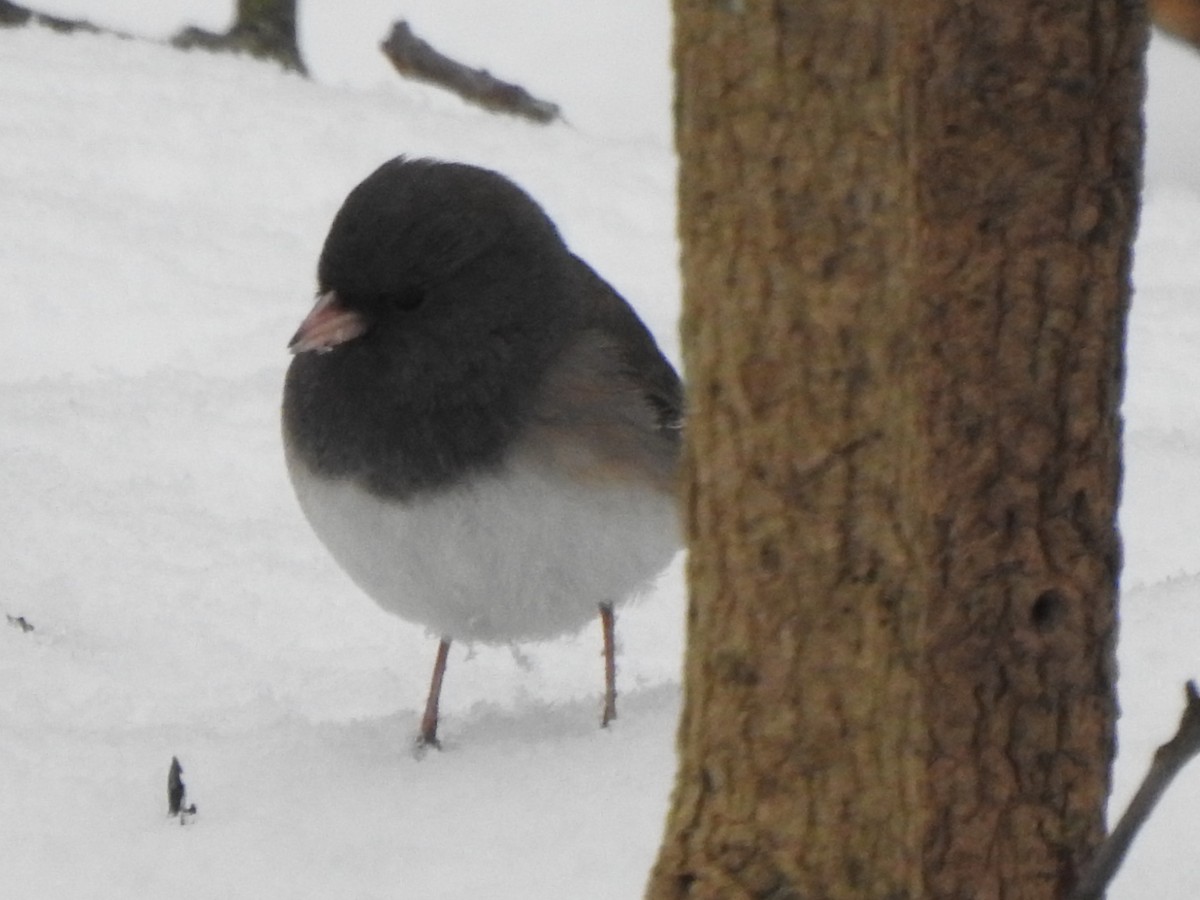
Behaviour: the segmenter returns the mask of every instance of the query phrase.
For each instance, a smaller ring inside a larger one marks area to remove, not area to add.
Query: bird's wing
[[[622,297],[582,261],[578,261],[584,327],[550,368],[534,407],[527,446],[576,479],[601,481],[618,478],[670,493],[675,493],[683,413],[683,389],[677,374],[657,346],[651,334]]]

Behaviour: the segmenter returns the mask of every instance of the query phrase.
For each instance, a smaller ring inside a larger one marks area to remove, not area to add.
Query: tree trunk
[[[864,0],[675,0],[685,361],[690,394],[686,448],[690,602],[679,774],[663,847],[649,886],[650,898],[1050,898],[1062,896],[1102,832],[1115,718],[1113,652],[1119,547],[1116,531],[1123,337],[1140,160],[1143,14],[1135,0],[1043,4],[1028,0],[916,0],[901,4]]]

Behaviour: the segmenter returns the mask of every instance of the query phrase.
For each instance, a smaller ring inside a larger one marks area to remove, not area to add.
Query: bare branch
[[[105,33],[124,38],[130,37],[126,33],[100,27],[84,20],[69,19],[37,12],[7,0],[0,0],[0,27],[17,27],[35,24],[61,32],[70,32],[81,31],[91,33]]]
[[[217,52],[247,53],[260,59],[275,61],[285,67],[306,76],[307,72],[301,55],[297,35],[296,0],[238,0],[234,24],[225,33],[215,33],[193,26],[185,28],[172,38],[171,42],[174,46],[186,49],[194,47]]]
[[[1099,847],[1096,854],[1083,871],[1070,900],[1099,900],[1123,862],[1131,844],[1173,779],[1184,766],[1200,752],[1200,695],[1194,681],[1189,681],[1185,688],[1186,705],[1175,735],[1157,750],[1146,776],[1117,825]]]
[[[491,111],[521,116],[543,124],[553,122],[561,117],[561,110],[556,104],[535,98],[520,86],[497,79],[485,70],[470,68],[441,54],[425,41],[416,36],[406,21],[397,21],[387,39],[381,45],[381,49],[400,74],[442,87],[455,93],[466,101]]]
[[[293,21],[273,21],[263,23],[240,19],[227,33],[215,33],[193,26],[185,27],[169,41],[179,49],[198,48],[214,52],[222,51],[248,53],[261,59],[273,59],[289,69],[306,75],[306,70],[295,41]],[[0,0],[0,27],[19,27],[29,25],[38,25],[63,33],[79,32],[110,35],[125,39],[134,37],[129,33],[100,26],[86,20],[65,18],[35,11],[8,0]]]

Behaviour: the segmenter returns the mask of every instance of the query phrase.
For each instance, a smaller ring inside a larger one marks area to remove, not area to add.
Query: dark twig
[[[600,727],[606,727],[617,718],[616,701],[617,697],[615,656],[616,646],[614,630],[615,618],[612,603],[600,603],[600,613],[602,626],[603,652],[605,676],[605,698]]]
[[[186,789],[182,780],[182,768],[177,758],[172,756],[168,779],[168,814],[174,816],[180,813],[186,794]]]
[[[179,816],[182,823],[186,823],[188,817],[196,814],[196,804],[187,804],[186,797],[186,787],[182,779],[182,767],[177,758],[172,757],[168,778],[168,810],[169,816]]]
[[[212,52],[244,53],[265,60],[273,60],[288,69],[306,76],[307,72],[296,43],[291,37],[276,30],[250,27],[237,23],[227,32],[219,33],[211,32],[196,26],[188,26],[171,38],[171,44],[180,49],[196,48]]]
[[[13,616],[5,613],[8,624],[19,629],[24,633],[28,633],[34,631],[34,626],[26,620],[24,616]]]
[[[0,0],[0,27],[15,27],[36,24],[61,32],[71,32],[80,31],[90,33],[106,33],[126,38],[130,36],[122,32],[102,28],[84,20],[74,20],[36,12],[7,0]]]
[[[245,53],[264,59],[273,59],[289,69],[306,75],[306,70],[295,41],[293,22],[269,23],[264,25],[244,24],[239,21],[226,33],[213,33],[194,26],[184,27],[169,43],[180,49],[199,48],[214,52],[223,51]],[[64,18],[34,11],[9,0],[0,0],[0,27],[17,27],[35,24],[63,33],[79,32],[110,35],[125,39],[133,38],[129,33],[96,25],[89,21]]]
[[[1120,867],[1135,837],[1178,772],[1200,752],[1200,695],[1194,681],[1189,681],[1185,688],[1186,705],[1175,735],[1156,751],[1149,770],[1118,824],[1101,844],[1092,860],[1084,869],[1069,900],[1099,900]]]
[[[442,87],[455,93],[466,101],[491,111],[521,116],[542,124],[553,122],[561,117],[560,109],[556,104],[535,98],[520,86],[497,79],[484,69],[473,69],[447,57],[416,36],[406,21],[397,21],[387,39],[381,45],[381,49],[400,74]]]

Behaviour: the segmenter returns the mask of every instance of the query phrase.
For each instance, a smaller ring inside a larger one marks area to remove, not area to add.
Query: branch
[[[194,26],[185,27],[170,40],[171,45],[181,49],[199,48],[214,52],[223,51],[248,53],[262,59],[273,59],[289,69],[305,75],[306,70],[297,48],[289,36],[250,27],[237,23],[226,33],[213,33]],[[100,26],[86,20],[68,19],[34,11],[9,0],[0,0],[0,27],[18,27],[36,24],[63,33],[79,32],[110,35],[124,39],[133,38],[129,33]]]
[[[1101,844],[1092,860],[1084,869],[1069,900],[1099,900],[1123,862],[1131,844],[1173,779],[1184,766],[1200,752],[1200,695],[1194,681],[1189,681],[1185,688],[1186,705],[1175,735],[1156,751],[1149,770],[1118,824]]]
[[[415,36],[407,21],[397,21],[388,37],[381,45],[381,50],[401,75],[423,81],[452,91],[466,101],[491,111],[521,116],[543,124],[553,122],[561,117],[560,108],[555,104],[535,98],[520,86],[497,79],[485,70],[470,68],[441,54],[425,41]]]
[[[222,33],[211,32],[196,26],[185,27],[170,39],[170,43],[179,50],[197,48],[211,52],[245,53],[263,60],[273,60],[285,68],[307,76],[307,71],[295,42],[286,35],[266,30],[260,30],[237,23],[229,31]]]
[[[130,37],[126,33],[100,27],[84,20],[73,20],[36,12],[7,0],[0,0],[0,27],[17,27],[36,24],[64,33],[79,31],[90,33],[103,33],[125,38]]]

